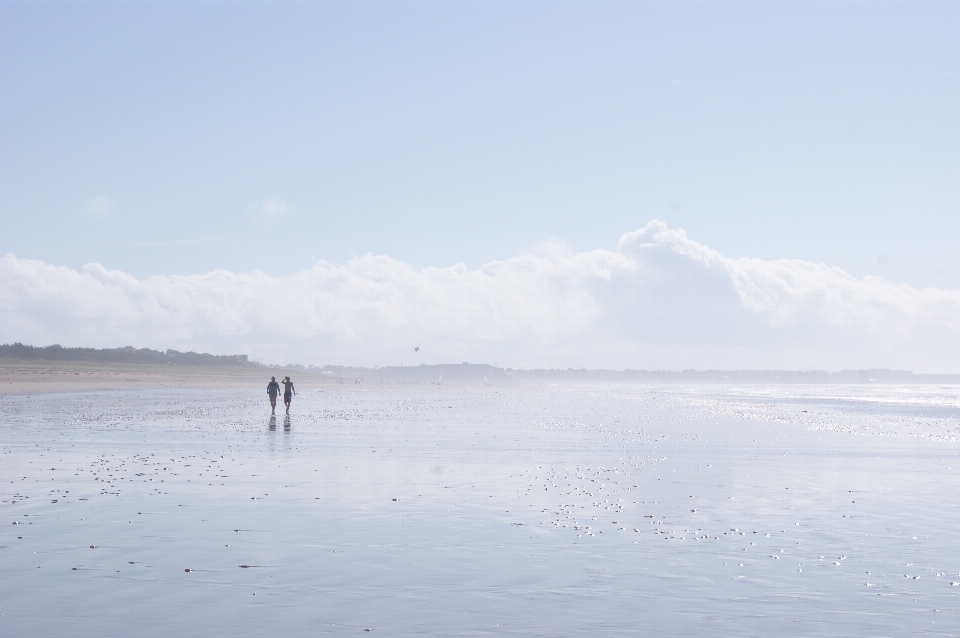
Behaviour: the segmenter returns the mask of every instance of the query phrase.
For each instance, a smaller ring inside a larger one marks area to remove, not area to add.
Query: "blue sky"
[[[856,275],[875,273],[918,286],[960,286],[960,50],[954,41],[960,22],[958,3],[330,3],[3,3],[0,43],[0,206],[4,227],[0,251],[75,267],[93,261],[141,275],[261,268],[280,275],[308,266],[316,259],[340,261],[353,254],[382,253],[417,264],[484,264],[555,236],[576,249],[612,246],[620,235],[657,217],[730,256],[793,257],[838,265]],[[276,200],[285,214],[260,216],[266,200]]]
[[[960,3],[577,3],[573,2],[305,3],[23,3],[4,1],[0,8],[0,254],[76,270],[92,262],[136,277],[203,274],[216,269],[283,277],[371,253],[418,268],[464,263],[469,270],[562,243],[570,253],[615,248],[620,237],[657,219],[728,258],[797,259],[916,288],[960,289],[960,46]]]

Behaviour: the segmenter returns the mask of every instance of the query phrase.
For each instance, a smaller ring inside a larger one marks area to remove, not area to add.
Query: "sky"
[[[960,3],[764,3],[440,2],[434,3],[4,2],[0,17],[0,341],[109,347],[125,345],[248,354],[273,362],[368,365],[470,361],[519,367],[750,368],[828,369],[884,367],[960,373],[960,46]]]

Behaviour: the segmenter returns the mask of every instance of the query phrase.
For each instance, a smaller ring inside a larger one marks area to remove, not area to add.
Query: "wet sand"
[[[470,636],[955,636],[960,625],[960,393],[956,387],[846,388],[563,387],[509,388],[370,387],[333,385],[302,390],[289,413],[271,414],[259,388],[131,390],[0,397],[0,565],[0,635],[313,636],[321,635]]]
[[[320,375],[305,374],[296,370],[277,368],[197,366],[76,362],[26,361],[3,359],[0,363],[0,395],[11,395],[139,389],[194,388],[204,389],[265,387],[271,376],[283,377],[288,374],[292,377],[298,390],[332,384],[336,380]]]

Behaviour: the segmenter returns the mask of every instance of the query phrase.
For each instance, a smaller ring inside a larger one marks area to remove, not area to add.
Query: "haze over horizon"
[[[897,368],[920,372],[960,373],[960,50],[955,43],[958,3],[341,3],[1,3],[0,14],[0,342],[243,353],[277,363],[373,365],[475,362],[518,368],[787,369]]]

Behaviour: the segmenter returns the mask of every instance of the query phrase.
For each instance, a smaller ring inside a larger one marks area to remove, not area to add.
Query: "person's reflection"
[[[290,432],[291,430],[291,421],[289,413],[287,413],[284,417],[283,423],[283,427],[285,432]]]
[[[271,415],[271,416],[268,423],[268,427],[269,431],[275,431],[277,430],[277,426],[276,417],[275,415]]]

